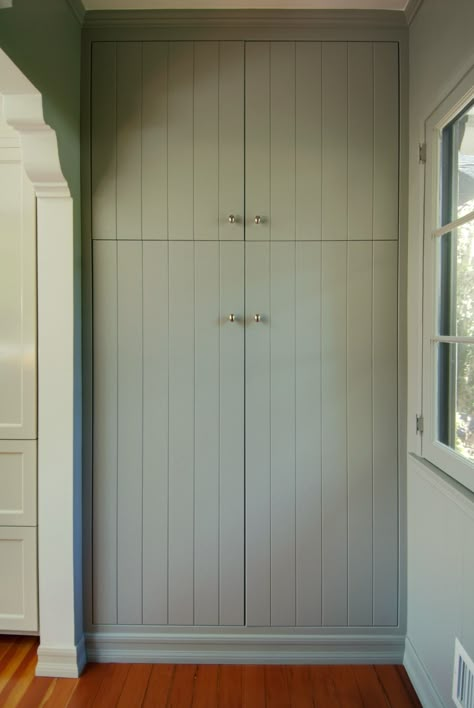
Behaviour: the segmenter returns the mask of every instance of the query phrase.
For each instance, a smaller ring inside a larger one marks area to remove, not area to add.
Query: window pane
[[[438,301],[438,334],[445,336],[474,337],[474,221],[472,221],[439,238]]]
[[[442,143],[442,186],[441,201],[442,223],[444,225],[461,217],[474,210],[474,105],[470,105],[465,111],[443,130]]]
[[[439,441],[450,447],[464,457],[474,462],[474,345],[464,344],[440,343],[438,347],[438,437]]]

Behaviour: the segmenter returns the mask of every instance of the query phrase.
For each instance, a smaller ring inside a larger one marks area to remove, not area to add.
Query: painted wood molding
[[[37,93],[3,95],[4,119],[8,125],[17,131],[21,139],[24,166],[29,178],[32,182],[38,197],[61,197],[70,196],[70,191],[61,169],[56,135],[55,131],[46,124],[44,120],[41,94]]]
[[[114,662],[218,663],[237,664],[241,663],[294,664],[376,664],[402,664],[405,640],[401,635],[347,635],[343,636],[298,634],[261,634],[185,633],[154,633],[150,634],[115,632],[99,632],[86,635],[87,654],[89,661]]]
[[[405,15],[407,24],[410,25],[414,19],[421,7],[423,0],[409,0],[405,9]]]
[[[40,646],[38,650],[38,661],[36,669],[36,676],[43,677],[78,678],[82,672],[87,662],[85,642],[83,637],[80,642],[73,648],[60,646],[43,648]]]
[[[66,0],[69,7],[74,16],[81,26],[83,24],[86,12],[83,4],[81,0]]]
[[[405,651],[403,660],[403,664],[413,685],[423,707],[426,708],[445,708],[444,704],[434,686],[425,668],[417,654],[409,638],[407,638],[405,644]]]
[[[122,27],[172,29],[170,28],[253,28],[278,29],[287,28],[291,30],[300,29],[308,30],[315,29],[337,29],[343,27],[379,29],[389,29],[406,27],[405,13],[401,11],[381,10],[374,11],[370,10],[335,10],[331,11],[319,10],[215,10],[178,11],[164,10],[149,11],[145,10],[125,11],[89,11],[85,13],[84,26],[88,28],[118,28]]]

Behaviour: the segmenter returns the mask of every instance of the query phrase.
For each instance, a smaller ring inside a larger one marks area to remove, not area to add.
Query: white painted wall
[[[459,637],[474,658],[474,611],[472,604],[474,581],[474,496],[428,466],[415,460],[413,454],[421,454],[420,440],[415,431],[415,416],[421,409],[421,339],[423,206],[424,168],[418,164],[418,143],[424,141],[424,125],[427,118],[474,64],[474,45],[472,39],[472,28],[474,24],[474,3],[470,0],[425,0],[410,27],[410,173],[408,285],[408,608],[408,659],[411,676],[426,706],[453,705],[450,698],[455,635]]]

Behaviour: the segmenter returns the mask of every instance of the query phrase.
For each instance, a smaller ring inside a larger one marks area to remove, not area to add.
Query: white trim
[[[463,337],[438,335],[431,338],[432,343],[443,343],[464,344],[474,344],[474,337]]]
[[[78,678],[83,670],[87,662],[84,637],[82,638],[78,645],[73,648],[60,646],[44,648],[40,646],[38,650],[38,660],[36,670],[36,676],[43,677]]]
[[[465,487],[427,461],[421,458],[416,455],[410,454],[409,459],[414,464],[409,466],[414,468],[422,477],[448,499],[457,505],[462,512],[466,514],[474,521],[474,493],[465,488]]]
[[[427,671],[417,654],[409,638],[407,638],[405,644],[405,650],[403,664],[421,703],[424,708],[445,708],[444,704],[435,688]]]
[[[86,634],[87,655],[90,661],[107,662],[162,663],[289,664],[402,664],[405,640],[403,636],[391,635],[364,636],[354,635],[337,636],[333,635],[319,636],[304,634],[225,634],[203,633],[198,635],[189,633],[150,633],[103,632]]]
[[[56,133],[44,120],[41,95],[4,52],[0,49],[0,96],[3,100],[3,112],[6,123],[20,135],[24,169],[33,185],[37,200],[38,326],[38,553],[40,640],[38,675],[78,676],[85,662],[82,621],[80,610],[82,602],[82,568],[79,538],[75,534],[75,514],[80,514],[80,499],[74,496],[74,376],[74,311],[73,288],[74,279],[72,198],[60,165]]]
[[[407,25],[409,25],[412,23],[421,7],[424,0],[409,0],[406,5],[405,10],[405,14]]]

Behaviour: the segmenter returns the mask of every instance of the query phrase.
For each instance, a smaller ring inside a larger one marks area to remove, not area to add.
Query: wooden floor
[[[44,706],[50,708],[115,707],[132,708],[141,706],[153,708],[288,708],[408,708],[420,705],[403,667],[390,666],[269,666],[110,664],[91,664],[80,679],[34,678],[37,641],[29,638],[0,637],[0,707],[38,708]]]

